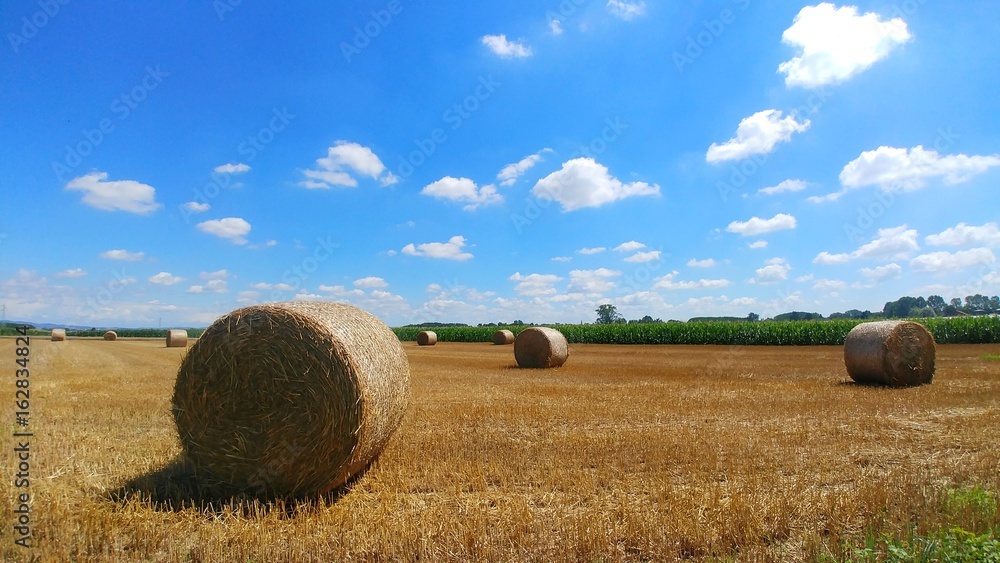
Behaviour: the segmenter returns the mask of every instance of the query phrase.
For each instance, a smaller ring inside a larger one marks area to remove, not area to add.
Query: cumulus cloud
[[[108,173],[95,171],[67,182],[66,189],[72,191],[80,191],[84,193],[82,200],[85,204],[98,209],[112,211],[123,211],[147,216],[163,206],[155,200],[155,190],[152,186],[131,180],[115,181],[107,181]]]
[[[911,149],[882,146],[875,150],[863,152],[858,158],[845,165],[838,178],[845,189],[854,189],[869,186],[877,186],[886,191],[912,191],[924,187],[930,179],[941,178],[946,185],[959,184],[1000,165],[1000,155],[980,156],[969,156],[964,154],[950,155],[943,155],[919,145]]]
[[[608,12],[617,17],[626,21],[630,21],[645,14],[647,5],[644,1],[622,0],[608,0],[607,5]]]
[[[577,251],[579,254],[588,255],[592,255],[601,253],[607,250],[605,247],[593,247],[591,248],[582,248]]]
[[[549,22],[549,26],[550,32],[554,35],[559,36],[557,35],[562,35],[564,31],[560,20],[552,18]]]
[[[812,124],[807,118],[800,122],[796,120],[794,114],[784,118],[781,111],[773,109],[758,112],[742,120],[738,126],[736,136],[721,144],[712,143],[706,154],[706,160],[709,164],[741,159],[754,155],[771,153],[779,142],[788,142],[794,133],[805,132]]]
[[[642,263],[660,260],[661,251],[652,251],[638,252],[631,256],[625,258],[623,261],[633,263]]]
[[[367,288],[380,289],[385,288],[389,285],[383,278],[379,277],[369,276],[354,281],[353,283],[355,287],[362,288]]]
[[[552,274],[542,274],[534,273],[526,275],[522,275],[518,271],[508,278],[516,283],[515,290],[519,295],[535,297],[554,295],[558,292],[553,285],[563,278]]]
[[[710,258],[701,260],[692,259],[687,262],[687,267],[707,268],[715,266],[718,263],[713,259]]]
[[[483,45],[487,46],[493,53],[503,58],[524,58],[532,56],[532,49],[519,41],[509,41],[504,33],[497,35],[484,35],[481,40]]]
[[[567,263],[572,261],[572,257],[564,256],[557,256],[550,259],[553,260],[551,261],[563,263]]]
[[[842,82],[867,69],[880,60],[886,58],[893,49],[909,41],[912,37],[905,22],[899,17],[884,21],[877,13],[869,12],[859,16],[857,6],[845,6],[838,8],[833,4],[824,2],[816,6],[805,6],[795,17],[792,25],[782,34],[782,42],[795,48],[799,55],[779,65],[778,72],[785,75],[786,86],[812,88]]]
[[[924,240],[929,244],[935,246],[967,246],[976,244],[994,247],[1000,247],[1000,228],[996,222],[989,222],[979,226],[972,226],[964,223],[960,223],[939,233],[927,236]]]
[[[197,228],[203,232],[222,238],[229,240],[235,244],[243,245],[247,243],[245,236],[249,233],[252,227],[247,221],[241,218],[230,217],[226,218],[206,221],[198,224]]]
[[[538,152],[528,156],[517,162],[507,165],[498,173],[497,178],[500,182],[500,185],[505,187],[514,185],[519,177],[543,160],[542,154],[548,152],[552,152],[551,148],[545,148]]]
[[[190,212],[195,213],[201,213],[210,210],[211,206],[207,203],[201,203],[192,201],[190,202],[186,202],[183,206],[184,209]]]
[[[577,158],[565,162],[560,170],[552,173],[538,181],[532,189],[532,194],[540,200],[553,200],[560,203],[564,211],[571,211],[583,208],[600,206],[630,197],[660,195],[660,187],[655,184],[651,185],[645,182],[634,182],[626,184],[609,174],[608,169],[591,158]]]
[[[765,266],[756,270],[755,275],[750,281],[752,283],[769,284],[787,280],[788,273],[792,268],[788,262],[782,258],[773,258],[765,261]]]
[[[247,173],[251,168],[250,166],[244,163],[228,163],[216,167],[214,170],[216,173],[237,174]]]
[[[569,272],[570,278],[569,289],[587,293],[601,293],[613,290],[616,284],[612,279],[623,275],[620,271],[604,268],[600,268],[595,270],[573,270]]]
[[[813,264],[824,265],[838,265],[848,263],[851,259],[851,255],[844,253],[834,254],[824,251],[818,254],[812,261]]]
[[[122,249],[116,249],[103,252],[99,255],[103,259],[126,261],[141,261],[144,257],[144,252],[132,252]]]
[[[348,187],[356,187],[358,183],[352,172],[360,176],[379,180],[383,187],[397,183],[398,179],[392,172],[388,171],[380,159],[370,148],[354,142],[339,140],[333,146],[328,148],[328,155],[316,160],[317,168],[303,171],[306,179],[300,182],[300,186],[310,189],[330,189],[337,186]]]
[[[732,283],[727,279],[702,279],[695,281],[681,281],[676,278],[680,275],[678,271],[674,271],[666,275],[655,279],[653,289],[681,290],[700,289],[715,289],[727,287]]]
[[[727,226],[726,231],[746,236],[756,236],[781,230],[794,229],[797,227],[797,222],[794,216],[787,214],[780,213],[769,219],[763,219],[755,216],[745,222],[733,221]]]
[[[893,228],[878,229],[876,237],[872,241],[861,246],[850,255],[854,258],[877,260],[892,260],[903,259],[919,249],[919,245],[917,241],[918,234],[916,230],[910,229],[905,225]]]
[[[902,268],[897,264],[892,263],[876,267],[874,268],[862,268],[858,271],[861,275],[868,279],[876,282],[899,277],[902,272]]]
[[[171,286],[184,281],[184,278],[172,275],[168,272],[161,272],[148,278],[148,283],[156,285]]]
[[[228,282],[224,279],[210,279],[204,284],[194,285],[190,286],[187,292],[193,294],[220,294],[228,292]]]
[[[87,273],[84,269],[80,268],[74,268],[61,271],[55,274],[55,277],[60,278],[77,278],[82,277],[87,275]]]
[[[820,279],[815,282],[813,286],[814,290],[825,292],[835,292],[843,289],[847,287],[846,283],[840,280]]]
[[[753,249],[762,249],[768,247],[768,241],[764,240],[759,240],[748,244],[748,248]]]
[[[807,183],[798,179],[789,179],[783,181],[777,185],[760,189],[757,193],[764,195],[773,195],[781,193],[802,191],[807,187]]]
[[[434,198],[468,203],[462,208],[467,211],[473,211],[479,207],[499,204],[504,201],[503,196],[498,194],[494,185],[487,185],[480,188],[469,178],[456,178],[447,176],[424,187],[421,193]]]
[[[633,252],[647,247],[642,243],[633,240],[623,243],[619,245],[612,250],[623,253]]]
[[[941,251],[920,255],[910,261],[910,266],[915,272],[928,273],[937,273],[961,270],[980,265],[996,263],[996,257],[990,248],[975,248],[967,250],[954,252]]]
[[[401,252],[408,255],[440,259],[447,259],[459,261],[463,261],[471,259],[474,257],[471,253],[463,252],[463,248],[466,244],[465,238],[459,235],[451,237],[448,242],[433,242],[416,245],[411,243],[402,248]]]

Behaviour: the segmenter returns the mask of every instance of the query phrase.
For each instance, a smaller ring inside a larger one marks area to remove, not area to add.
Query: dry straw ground
[[[998,353],[995,346],[940,346],[933,385],[893,390],[849,384],[840,347],[780,348],[572,346],[573,360],[558,370],[516,370],[510,348],[481,344],[442,343],[432,349],[404,343],[412,368],[413,406],[379,462],[340,499],[284,507],[237,499],[191,508],[175,504],[197,500],[182,481],[166,492],[158,471],[180,451],[169,411],[173,379],[184,350],[164,348],[162,341],[125,340],[113,347],[79,339],[57,344],[33,338],[34,530],[40,546],[32,553],[47,561],[135,561],[524,560],[644,560],[793,561],[842,558],[870,534],[902,537],[958,526],[974,532],[998,527],[1000,516],[949,503],[954,491],[977,487],[1000,490],[1000,363],[979,357]],[[11,478],[0,484],[0,560],[24,560],[29,555],[13,546]],[[5,473],[10,473],[12,401],[1,401]],[[1,339],[0,358],[13,358],[13,339]],[[113,492],[132,480],[125,499]]]

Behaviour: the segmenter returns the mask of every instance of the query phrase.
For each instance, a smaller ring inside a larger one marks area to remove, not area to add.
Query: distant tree
[[[621,323],[625,321],[624,317],[619,313],[614,305],[610,304],[601,304],[595,311],[597,314],[596,324],[612,324]]]
[[[941,296],[937,295],[932,295],[927,297],[926,302],[927,302],[927,306],[934,310],[935,314],[942,315],[947,304]]]
[[[747,321],[753,322],[760,321],[760,317],[757,313],[751,312],[747,315]]]
[[[990,298],[989,303],[989,310],[994,313],[1000,313],[1000,296],[995,295]]]

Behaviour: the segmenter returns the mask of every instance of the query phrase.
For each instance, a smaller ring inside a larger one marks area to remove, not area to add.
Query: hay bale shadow
[[[178,458],[162,468],[136,477],[103,495],[107,501],[122,505],[134,502],[145,503],[155,510],[165,512],[176,512],[196,510],[206,516],[213,516],[223,513],[253,517],[275,514],[291,517],[302,512],[326,507],[336,503],[358,483],[375,463],[370,464],[353,476],[342,486],[326,494],[299,497],[279,496],[263,491],[251,491],[235,488],[209,474],[199,473],[185,458]]]

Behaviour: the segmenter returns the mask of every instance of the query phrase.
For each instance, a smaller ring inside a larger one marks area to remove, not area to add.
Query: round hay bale
[[[520,332],[514,342],[514,353],[518,366],[522,368],[546,368],[559,367],[565,363],[569,355],[568,344],[564,335],[557,330],[545,327],[531,327]]]
[[[419,346],[432,346],[436,344],[438,340],[436,333],[432,331],[423,331],[418,333],[416,341]]]
[[[925,327],[917,323],[908,321],[880,321],[859,324],[851,330],[846,338],[844,348],[845,363],[850,376],[855,382],[880,384],[897,387],[918,385],[932,382],[935,365],[935,343],[933,337]]]
[[[187,345],[188,335],[186,330],[178,329],[172,329],[168,331],[166,338],[166,347],[186,347]]]
[[[66,333],[65,329],[51,329],[51,341],[56,342],[61,342],[66,340]]]
[[[509,330],[497,330],[493,335],[493,341],[494,345],[509,345],[514,343],[515,339],[513,333]]]
[[[117,338],[117,333],[114,331],[108,330],[110,331],[105,332],[102,338],[106,341],[115,341]]]
[[[216,320],[190,348],[179,368],[172,403],[173,415],[185,454],[199,474],[231,487],[256,494],[298,497],[326,493],[340,487],[364,470],[377,458],[402,420],[409,401],[409,365],[396,335],[375,316],[349,305],[321,302],[295,302],[260,305],[236,310]]]

